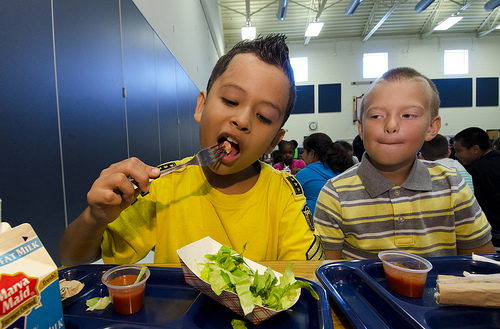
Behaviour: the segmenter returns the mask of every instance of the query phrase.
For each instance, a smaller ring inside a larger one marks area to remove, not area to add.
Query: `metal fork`
[[[160,175],[155,178],[150,178],[149,181],[150,182],[163,176],[185,167],[191,165],[207,166],[217,161],[226,155],[225,149],[223,143],[200,150],[192,159],[184,163],[178,165],[164,169],[160,171]],[[138,189],[138,184],[133,178],[129,177],[130,182],[133,184],[135,189]]]

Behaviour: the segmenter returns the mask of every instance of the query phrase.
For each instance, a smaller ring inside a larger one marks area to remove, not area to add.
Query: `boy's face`
[[[480,149],[478,145],[475,145],[469,149],[468,149],[463,145],[461,141],[455,141],[454,143],[455,155],[460,161],[463,165],[469,165],[473,162],[480,158],[480,154],[479,151]]]
[[[204,92],[199,95],[194,118],[200,125],[199,131],[201,147],[206,148],[227,140],[231,142],[232,152],[219,161],[210,166],[211,170],[219,174],[230,174],[239,172],[247,168],[265,153],[271,153],[279,141],[283,138],[285,131],[280,128],[284,118],[289,95],[290,86],[286,74],[278,68],[262,61],[253,54],[238,54],[230,62],[227,69],[214,83],[208,95]]]
[[[393,170],[412,164],[424,141],[432,140],[440,129],[440,117],[431,118],[430,110],[431,98],[431,92],[423,82],[411,80],[393,82],[381,81],[376,84],[365,97],[366,107],[361,118],[358,122],[358,131],[363,140],[366,151],[375,167],[381,170]]]

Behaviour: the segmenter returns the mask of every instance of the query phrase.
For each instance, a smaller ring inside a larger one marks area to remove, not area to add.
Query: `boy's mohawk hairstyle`
[[[253,54],[266,63],[280,68],[286,75],[290,83],[289,99],[283,123],[284,124],[288,118],[295,104],[295,87],[294,76],[289,57],[289,50],[286,44],[286,36],[282,34],[271,34],[264,37],[260,36],[253,40],[244,40],[239,42],[226,54],[221,57],[217,62],[210,77],[206,88],[208,93],[216,80],[225,72],[232,59],[237,55],[247,53]]]

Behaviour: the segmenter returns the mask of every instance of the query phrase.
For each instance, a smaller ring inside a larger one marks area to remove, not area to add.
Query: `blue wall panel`
[[[190,95],[189,84],[189,77],[180,64],[176,61],[176,68],[177,104],[179,119],[179,128],[180,150],[180,154],[182,158],[193,155],[195,151],[192,146],[192,129],[193,125],[192,121],[194,120],[191,112],[189,99]]]
[[[304,85],[302,86],[296,86],[296,101],[295,106],[291,114],[299,114],[314,113],[314,85]]]
[[[318,86],[319,90],[318,89],[319,101],[319,113],[341,112],[341,83],[337,84],[324,84]]]
[[[499,105],[499,77],[492,77],[490,78],[476,78],[476,106],[494,106],[494,107]]]
[[[130,155],[137,157],[147,164],[154,165],[160,164],[160,147],[158,117],[156,76],[155,55],[155,33],[131,0],[121,2],[123,45],[124,79],[127,92],[126,102],[128,135]]]
[[[57,59],[60,113],[68,214],[69,222],[77,217],[86,207],[86,195],[92,184],[102,170],[113,163],[127,158],[127,150],[124,100],[122,95],[123,75],[121,55],[119,9],[118,2],[96,0],[76,1],[54,0],[55,31],[55,44]]]
[[[157,73],[156,77],[157,85],[157,96],[159,115],[160,138],[161,152],[161,163],[179,159],[180,158],[179,147],[179,134],[177,120],[177,103],[175,73],[176,60],[169,50],[165,46],[158,36],[155,36],[155,52],[157,67],[156,69]]]
[[[441,103],[440,108],[451,107],[472,107],[472,78],[451,78],[449,79],[434,79],[432,80],[435,84],[439,92]]]
[[[65,226],[62,180],[57,115],[53,49],[52,44],[51,11],[50,1],[28,0],[0,1],[0,164],[0,197],[2,201],[2,220],[8,222],[13,226],[26,222],[30,223],[53,258],[57,262],[57,246]]]

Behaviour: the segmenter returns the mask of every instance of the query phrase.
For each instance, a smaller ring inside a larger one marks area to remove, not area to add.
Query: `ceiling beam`
[[[435,22],[441,10],[441,6],[443,2],[443,0],[439,0],[420,31],[420,39],[424,39],[425,38],[434,32],[433,27],[436,26]],[[426,31],[427,29],[427,32],[423,32]]]
[[[364,38],[362,41],[363,42],[367,41],[382,25],[389,17],[395,10],[399,5],[407,1],[408,0],[400,0],[396,2],[382,18],[373,28]]]
[[[498,8],[495,15],[494,14],[495,12],[496,11],[492,11],[478,29],[478,32],[475,34],[478,38],[486,35],[491,32],[495,31],[497,27],[500,23],[500,11]],[[489,26],[486,30],[482,30],[485,26]],[[496,16],[494,18],[494,20],[492,16]]]

